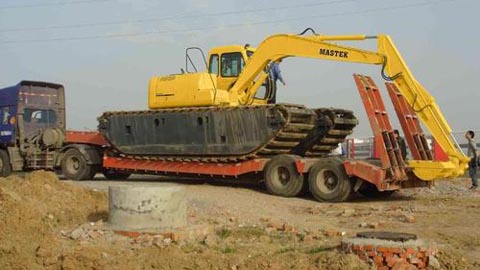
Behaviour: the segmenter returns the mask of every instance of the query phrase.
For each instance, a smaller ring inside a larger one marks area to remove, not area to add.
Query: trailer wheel
[[[314,198],[320,201],[341,202],[348,200],[352,192],[352,184],[345,171],[343,163],[340,159],[334,158],[326,158],[320,160],[311,167],[310,170],[308,179],[310,191]]]
[[[274,195],[286,197],[292,197],[297,196],[300,192],[302,188],[304,180],[301,174],[298,173],[295,163],[296,162],[293,156],[289,155],[279,155],[270,160],[267,164],[264,171],[264,175],[266,188],[269,193]]]
[[[4,150],[0,149],[0,177],[5,177],[9,176],[12,172],[12,168],[10,163],[10,159],[8,153]]]
[[[88,164],[86,159],[79,150],[75,148],[70,148],[72,149],[67,150],[64,155],[61,162],[61,166],[63,175],[68,179],[77,180],[88,180],[93,178],[96,173],[98,168],[94,165]]]
[[[364,182],[358,192],[365,197],[375,199],[382,199],[390,197],[391,195],[395,193],[395,190],[381,191],[378,190],[376,186],[370,183],[366,182]]]
[[[103,169],[102,172],[106,179],[111,180],[125,180],[129,178],[131,174],[123,172],[110,169]]]

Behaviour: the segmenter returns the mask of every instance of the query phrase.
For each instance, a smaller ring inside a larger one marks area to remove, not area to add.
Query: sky
[[[178,73],[185,64],[185,48],[193,46],[201,47],[206,51],[215,46],[250,43],[253,47],[270,35],[281,33],[298,33],[308,27],[314,28],[317,33],[329,35],[354,34],[376,35],[381,33],[390,35],[416,78],[433,95],[454,132],[470,129],[480,130],[480,88],[476,79],[480,77],[480,37],[478,33],[480,1],[472,0],[297,0],[257,1],[183,0],[171,1],[149,0],[0,0],[0,89],[15,84],[22,80],[35,80],[61,83],[66,87],[67,128],[79,130],[95,130],[98,116],[105,111],[147,109],[147,88],[150,77]],[[303,104],[309,107],[338,107],[353,110],[361,121],[353,136],[360,137],[371,136],[370,127],[352,76],[356,73],[372,76],[382,90],[393,124],[399,127],[380,75],[380,67],[301,58],[288,58],[280,64],[287,86],[280,85],[277,95],[277,102]],[[375,41],[344,43],[366,49],[375,49]]]

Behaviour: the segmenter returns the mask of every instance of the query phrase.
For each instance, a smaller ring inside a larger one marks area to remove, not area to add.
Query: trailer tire
[[[5,177],[9,176],[12,172],[12,168],[10,163],[10,159],[8,154],[5,150],[1,149],[0,150],[0,177]]]
[[[264,173],[265,184],[267,191],[271,194],[279,196],[288,197],[292,197],[296,196],[300,193],[303,186],[304,180],[301,174],[297,170],[295,163],[296,161],[294,156],[288,155],[280,155],[271,159],[267,164],[265,168]]]
[[[128,179],[131,175],[131,173],[128,173],[114,170],[110,169],[103,169],[102,172],[106,179],[111,180],[124,180]]]
[[[310,192],[315,199],[319,201],[338,202],[342,202],[348,200],[350,197],[353,189],[351,180],[347,176],[342,160],[335,158],[325,158],[320,160],[311,167],[310,170],[308,179]]]
[[[397,190],[379,191],[376,186],[370,183],[366,182],[364,182],[361,187],[358,191],[360,194],[367,198],[378,199],[384,199],[389,197],[394,194]]]
[[[93,179],[94,175],[98,172],[98,166],[92,164],[88,164],[87,160],[79,150],[75,148],[70,148],[64,154],[61,162],[61,166],[63,175],[68,179],[77,180],[88,180]]]

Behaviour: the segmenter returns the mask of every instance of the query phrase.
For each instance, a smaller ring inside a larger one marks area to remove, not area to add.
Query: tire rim
[[[71,157],[67,159],[67,165],[66,163],[67,171],[71,174],[75,174],[80,170],[81,166],[81,161],[76,157]]]
[[[317,174],[316,181],[317,186],[321,192],[326,194],[331,193],[337,189],[340,183],[338,177],[334,172],[330,170],[325,169],[323,170],[322,170]]]
[[[277,180],[276,182],[280,185],[278,186],[286,186],[291,180],[291,176],[290,172],[288,168],[283,166],[278,166],[274,172],[273,178]]]

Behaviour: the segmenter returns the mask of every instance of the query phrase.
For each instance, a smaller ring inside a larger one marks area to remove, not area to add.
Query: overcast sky
[[[271,1],[183,0],[171,1],[149,0],[0,0],[0,88],[12,85],[24,79],[63,83],[66,88],[67,110],[67,126],[71,129],[96,129],[96,116],[107,110],[132,110],[147,109],[147,86],[151,76],[176,73],[185,65],[184,50],[190,46],[200,46],[207,52],[211,47],[232,44],[258,44],[267,36],[278,33],[297,33],[310,26],[319,33],[335,35],[342,34],[390,34],[415,76],[433,95],[454,130],[480,129],[480,88],[477,80],[480,76],[479,1],[471,0],[444,1],[438,0],[352,0],[348,1],[334,0],[283,0]],[[353,72],[372,76],[384,90],[379,67],[290,57],[280,65],[288,86],[279,86],[278,102],[298,103],[313,107],[341,107],[354,110],[361,122],[355,133],[358,137],[369,136],[370,128],[352,77]],[[352,45],[369,49],[375,49],[375,42],[352,43]],[[384,97],[389,107],[388,94],[384,91]],[[391,117],[396,118],[392,108]]]

